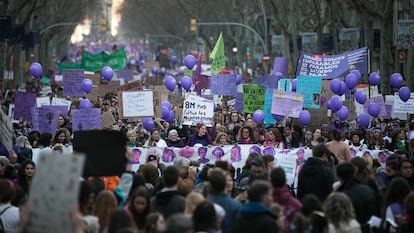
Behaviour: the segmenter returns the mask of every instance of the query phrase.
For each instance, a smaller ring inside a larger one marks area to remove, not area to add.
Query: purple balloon
[[[380,108],[378,104],[376,103],[370,103],[368,106],[368,112],[371,116],[376,117],[378,117],[380,113]]]
[[[170,112],[172,109],[172,104],[168,101],[163,101],[161,105],[163,107],[167,107]]]
[[[158,68],[154,66],[154,68],[153,66],[151,70],[154,75],[158,74]]]
[[[155,125],[155,124],[152,118],[144,118],[142,122],[142,124],[145,130],[149,132],[151,132]]]
[[[364,104],[366,102],[367,98],[367,96],[364,91],[360,90],[356,92],[354,96],[356,101],[360,104]]]
[[[359,70],[352,70],[353,71],[349,72],[353,74],[357,77],[358,81],[359,82],[361,78],[361,74]]]
[[[186,91],[190,90],[190,89],[192,85],[192,79],[190,77],[186,76],[182,77],[180,83],[182,88],[183,87]]]
[[[346,84],[342,81],[340,82],[341,84],[341,89],[340,90],[337,94],[340,96],[341,96],[345,93],[347,88]]]
[[[79,108],[82,109],[88,109],[92,107],[92,106],[91,102],[87,99],[83,99],[80,101]]]
[[[292,81],[291,79],[292,87],[292,91],[296,92],[294,91],[296,91],[297,83],[297,79],[293,79]]]
[[[331,90],[334,94],[338,94],[340,92],[341,88],[341,81],[340,81],[337,79],[333,79],[330,83],[330,88]]]
[[[369,84],[373,86],[379,85],[380,83],[380,75],[376,72],[374,72],[370,74],[369,77]]]
[[[357,119],[358,123],[364,128],[367,129],[369,127],[370,121],[370,116],[368,114],[364,113],[363,113],[359,115]]]
[[[309,111],[305,110],[302,110],[299,114],[299,122],[303,125],[305,126],[308,125],[311,119],[311,115]]]
[[[195,65],[196,63],[196,58],[192,55],[187,55],[184,57],[184,61],[183,62],[186,67],[191,70]]]
[[[236,85],[237,85],[241,84],[242,80],[242,79],[241,75],[237,74],[239,75],[236,75]]]
[[[91,80],[89,79],[83,79],[81,83],[81,89],[86,93],[90,93],[93,87],[93,84]]]
[[[176,64],[177,62],[177,57],[176,56],[172,56],[170,59],[170,60],[172,64]]]
[[[390,78],[391,86],[393,88],[399,88],[401,87],[403,82],[403,78],[401,74],[399,73],[393,73]]]
[[[351,90],[355,88],[355,87],[358,83],[358,77],[353,73],[351,73],[346,76],[345,83],[348,89],[352,89]]]
[[[176,82],[175,78],[171,76],[167,76],[164,80],[164,84],[166,88],[170,91],[174,91],[175,88],[177,83]]]
[[[332,111],[336,112],[336,111],[340,110],[343,105],[342,104],[342,100],[340,96],[336,95],[335,95],[333,96],[332,96],[330,100],[330,104]]]
[[[284,116],[275,114],[272,114],[273,118],[278,122],[283,120]]]
[[[30,73],[35,79],[39,79],[42,75],[42,67],[40,63],[35,62],[30,65],[30,70],[29,68]]]
[[[344,121],[348,118],[349,114],[349,111],[347,107],[346,106],[342,106],[340,110],[336,112],[337,117],[342,121]]]
[[[146,69],[144,67],[141,71],[142,75],[146,75],[147,73]]]
[[[103,68],[101,72],[102,75],[105,80],[110,81],[112,79],[113,75],[113,71],[111,67],[107,66],[103,67]]]
[[[398,94],[399,92],[399,96],[400,98],[403,102],[407,102],[410,99],[411,93],[410,89],[407,87],[405,86],[400,88]]]
[[[253,114],[253,118],[256,123],[258,123],[263,122],[263,121],[265,117],[265,115],[263,111],[261,110],[256,110]]]
[[[167,119],[164,119],[169,123],[173,122],[174,118],[174,113],[175,112],[171,111],[170,110],[169,115]]]
[[[162,116],[161,118],[165,120],[169,117],[170,113],[170,109],[167,108],[169,107],[163,106],[162,106],[161,110]]]

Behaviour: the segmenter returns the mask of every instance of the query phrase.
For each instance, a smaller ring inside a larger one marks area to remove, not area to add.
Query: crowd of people
[[[409,138],[414,126],[411,120],[387,119],[375,118],[371,123],[371,128],[365,129],[354,122],[328,122],[319,128],[310,129],[294,124],[288,117],[270,126],[255,122],[251,115],[219,108],[214,128],[200,123],[193,127],[183,126],[176,120],[170,123],[160,119],[155,119],[155,127],[148,133],[139,122],[129,122],[119,119],[116,95],[108,95],[94,105],[104,112],[111,111],[117,122],[109,129],[123,132],[127,138],[127,159],[131,156],[130,147],[191,147],[215,145],[220,146],[236,144],[255,144],[282,149],[305,147],[312,150],[312,156],[298,167],[298,188],[287,185],[285,170],[280,167],[276,167],[272,156],[250,153],[239,176],[235,175],[235,170],[230,161],[217,161],[213,164],[200,165],[199,161],[192,161],[183,157],[176,157],[172,166],[166,166],[160,162],[160,155],[154,151],[148,150],[146,161],[135,172],[129,163],[121,177],[92,177],[81,181],[78,205],[72,211],[71,219],[76,232],[100,233],[147,232],[188,233],[192,232],[225,233],[261,232],[266,233],[282,232],[293,233],[414,232],[414,185],[412,153],[414,149],[414,139]],[[34,147],[60,156],[72,142],[72,127],[70,117],[59,116],[56,134],[41,133],[32,129],[30,123],[20,121],[14,122],[13,150],[9,151],[2,144],[0,148],[0,232],[26,232],[29,228],[30,211],[26,206],[32,178],[36,171],[36,164],[32,160]],[[369,156],[355,157],[351,151],[380,150],[387,154],[386,166],[382,166],[378,159]],[[8,105],[13,103],[14,94],[11,90],[2,98],[2,110],[8,114]],[[372,215],[380,218],[376,225],[372,222]],[[77,108],[78,101],[73,100],[72,109]]]

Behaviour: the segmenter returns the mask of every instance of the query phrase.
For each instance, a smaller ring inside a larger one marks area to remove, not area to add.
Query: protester
[[[15,193],[15,189],[13,185],[9,180],[5,179],[0,179],[0,231],[7,233],[14,233],[19,223],[19,209],[11,204],[11,202],[14,197]]]
[[[167,143],[160,137],[159,132],[157,129],[153,129],[151,132],[151,135],[149,139],[145,142],[144,146],[149,147],[160,147],[162,148],[167,147]]]
[[[343,193],[334,192],[328,196],[324,204],[324,210],[327,218],[329,222],[329,231],[340,233],[361,233],[361,229],[359,223],[356,221],[354,211],[351,200]]]
[[[167,146],[170,147],[174,147],[181,148],[186,146],[182,140],[183,139],[178,138],[178,134],[177,130],[173,129],[168,132],[168,133]]]
[[[197,144],[199,144],[203,146],[211,145],[212,143],[212,141],[209,135],[208,136],[206,125],[201,123],[198,123],[196,126],[196,132],[191,135],[188,140],[187,143],[188,146],[193,146]]]

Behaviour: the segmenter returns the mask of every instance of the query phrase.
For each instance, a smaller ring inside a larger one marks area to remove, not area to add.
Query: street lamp
[[[238,52],[238,48],[237,47],[233,47],[232,49],[233,53],[237,53]]]
[[[232,49],[233,55],[233,59],[234,67],[238,66],[237,65],[237,55],[238,49],[235,45]]]

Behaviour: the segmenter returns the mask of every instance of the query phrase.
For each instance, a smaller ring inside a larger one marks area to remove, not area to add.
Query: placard
[[[291,79],[279,79],[277,89],[280,91],[288,92],[292,91],[292,86]]]
[[[122,118],[144,117],[147,116],[151,117],[154,116],[153,93],[152,91],[139,91],[137,92],[121,92],[121,103],[122,109],[121,114],[122,112]]]
[[[274,114],[291,117],[298,118],[300,112],[303,108],[303,102],[304,98],[302,94],[298,94],[289,92],[274,91],[274,93],[272,101],[272,109],[271,113]]]
[[[128,81],[132,80],[132,71],[129,69],[125,70],[122,70],[118,71],[118,78],[120,79],[124,79],[122,80]]]
[[[405,113],[395,113],[394,110],[394,95],[386,95],[385,98],[385,104],[387,109],[387,106],[390,106],[390,117],[393,118],[397,118],[401,120],[407,120],[407,114]]]
[[[203,123],[207,125],[208,126],[212,126],[214,114],[214,105],[213,101],[200,97],[192,95],[188,95],[183,105],[183,125],[195,125],[198,123]]]
[[[245,85],[247,84],[243,85],[243,111],[247,113],[252,113],[256,111],[257,110],[263,110],[264,106],[265,93],[265,89],[263,86],[257,85]]]
[[[33,128],[34,130],[39,131],[43,133],[46,132],[50,133],[54,135],[56,132],[58,121],[59,113],[53,108],[46,108],[41,107],[41,108],[34,107],[31,109],[32,115],[32,120]]]
[[[0,111],[0,143],[5,146],[8,151],[10,151],[12,150],[13,142],[13,129],[12,125],[11,118],[6,115],[3,111]]]
[[[33,177],[30,189],[30,195],[28,201],[28,208],[30,209],[29,232],[54,232],[69,233],[73,232],[73,224],[71,218],[74,207],[77,203],[80,183],[79,178],[81,175],[84,162],[84,156],[78,155],[57,156],[52,154],[46,154],[41,156],[36,166],[36,171]],[[50,203],[54,203],[52,206]]]
[[[255,84],[260,85],[266,87],[268,87],[272,89],[276,89],[278,85],[279,77],[273,76],[262,76],[258,77],[254,77],[252,83]]]
[[[13,104],[9,104],[8,111],[8,116],[11,118],[9,119],[14,119],[14,111],[15,105]]]
[[[71,107],[72,102],[69,100],[64,99],[62,98],[54,97],[53,96],[51,105],[58,106],[66,106],[68,110],[69,112]]]
[[[37,97],[36,100],[36,107],[41,107],[43,105],[50,105],[50,100],[49,96],[45,96],[47,97]]]
[[[411,93],[410,99],[406,102],[403,102],[400,98],[398,93],[397,91],[394,95],[394,107],[393,112],[396,113],[414,114],[414,93]]]
[[[101,109],[99,108],[91,108],[89,109],[76,109],[71,111],[72,117],[72,132],[85,130],[100,129],[102,128],[101,115]]]
[[[84,97],[84,91],[82,91],[81,86],[81,82],[83,81],[84,77],[84,71],[82,70],[77,70],[73,69],[73,70],[68,69],[63,71],[63,82],[64,88],[63,87],[64,95],[65,96]]]
[[[223,75],[220,74],[216,76],[214,74],[210,79],[210,95],[234,96],[237,91],[236,79],[236,75],[235,74],[231,74]]]
[[[320,77],[312,76],[297,76],[297,82],[296,93],[303,94],[304,96],[304,102],[303,104],[304,108],[314,108],[319,109],[320,107],[320,99],[322,80]]]
[[[14,101],[15,106],[14,111],[14,119],[19,121],[21,117],[24,121],[30,122],[32,121],[31,110],[31,108],[35,106],[36,104],[36,95],[35,93],[21,92],[17,91],[15,95],[15,103]]]
[[[266,88],[264,104],[264,110],[263,110],[265,114],[264,124],[267,125],[273,125],[276,121],[273,116],[271,112],[272,106],[272,101],[273,93],[272,89],[268,88]]]
[[[369,114],[368,112],[368,108],[369,104],[374,103],[378,104],[380,108],[380,113],[378,117],[382,117],[387,115],[387,111],[385,105],[384,99],[383,99],[382,95],[378,95],[380,96],[373,97],[369,99],[368,98],[364,104],[364,105],[359,104],[355,99],[354,103],[355,101],[355,110],[357,115],[362,114],[360,113],[365,113]]]

